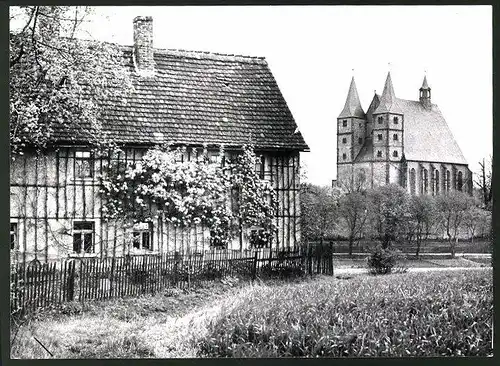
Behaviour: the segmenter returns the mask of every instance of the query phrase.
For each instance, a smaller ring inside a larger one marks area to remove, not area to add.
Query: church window
[[[347,127],[347,120],[343,120],[343,121],[342,124],[343,122],[343,127]]]
[[[363,143],[363,140],[360,136],[358,139],[358,143],[361,144]]]
[[[393,157],[398,157],[398,151],[394,150],[396,151],[393,151]]]
[[[435,172],[435,193],[436,195],[439,194],[439,170],[436,169]]]
[[[462,191],[463,187],[463,176],[462,172],[458,172],[457,185],[457,187],[458,191]]]
[[[345,144],[347,141],[348,140],[344,137],[342,140],[342,144],[343,142]]]
[[[414,168],[412,168],[410,172],[410,191],[411,195],[415,195],[416,181],[416,173]]]
[[[342,156],[344,161],[345,159],[346,161],[346,155],[344,152]]]
[[[450,171],[448,170],[446,170],[446,182],[445,180],[446,191],[449,191],[450,189]]]
[[[377,152],[377,157],[382,157],[382,152],[383,151],[379,150]]]
[[[382,134],[378,134],[378,141],[381,141],[383,138]]]
[[[398,117],[394,117],[393,120],[394,124],[398,124],[399,120]]]
[[[397,134],[393,134],[393,139],[394,141],[398,141],[398,135]]]
[[[383,122],[383,117],[381,116],[379,116],[378,119],[377,118],[379,124],[382,124]]]
[[[427,169],[423,169],[422,180],[423,178],[423,193],[427,194],[428,192],[428,171]]]

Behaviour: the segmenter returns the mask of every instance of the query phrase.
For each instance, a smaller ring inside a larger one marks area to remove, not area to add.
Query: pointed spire
[[[430,89],[428,85],[427,78],[426,80],[426,75],[424,75],[424,77],[422,85],[420,89],[422,90],[426,90]]]
[[[395,113],[402,114],[402,112],[398,105],[393,86],[391,76],[389,70],[386,80],[384,88],[382,94],[380,98],[380,103],[374,113]]]
[[[353,75],[351,82],[348,94],[345,105],[343,109],[338,118],[343,118],[352,117],[365,118],[365,114],[362,108],[359,98],[354,78]]]

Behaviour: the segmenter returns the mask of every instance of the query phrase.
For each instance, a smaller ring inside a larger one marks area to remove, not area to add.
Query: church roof
[[[345,105],[343,109],[338,118],[343,118],[352,117],[365,118],[365,113],[362,108],[358,94],[354,78],[353,76],[351,82]]]
[[[467,163],[447,123],[437,105],[432,104],[431,108],[427,109],[418,101],[407,100],[397,98],[396,101],[404,116],[403,124],[404,128],[404,152],[406,160],[450,163],[467,165]],[[370,144],[366,149],[362,149],[355,161],[366,161],[371,159],[373,148]],[[375,95],[372,103],[376,103],[377,95]],[[368,116],[369,120],[372,116]]]
[[[382,113],[395,113],[402,114],[401,108],[398,105],[397,99],[395,94],[390,73],[389,71],[388,73],[382,94],[380,98],[380,103],[374,112],[375,114]]]

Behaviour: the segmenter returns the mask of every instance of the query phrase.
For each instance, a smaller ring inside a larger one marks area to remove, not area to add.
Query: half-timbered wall
[[[82,177],[78,175],[88,175],[86,163],[82,164],[85,148],[71,147],[62,147],[38,156],[29,151],[23,156],[18,156],[11,164],[10,178],[11,184],[11,223],[15,224],[16,229],[14,256],[18,260],[30,260],[35,258],[44,261],[75,254],[73,250],[74,236],[79,233],[74,223],[93,223],[93,248],[92,253],[79,254],[85,256],[98,256],[121,255],[132,252],[143,252],[132,245],[133,235],[129,223],[111,221],[106,223],[101,216],[102,198],[99,192],[100,186],[98,177],[105,165],[111,163],[111,158],[95,158],[90,160],[92,165],[91,176]],[[263,166],[261,170],[264,178],[272,182],[277,194],[278,199],[276,222],[278,229],[271,245],[283,248],[296,246],[300,242],[299,209],[299,153],[269,152],[256,152],[263,157]],[[207,249],[210,243],[208,230],[200,226],[182,230],[164,222],[159,218],[153,221],[151,244],[152,252],[181,251],[195,251]],[[128,148],[112,159],[126,164],[140,160],[147,150],[143,148]],[[202,149],[185,149],[183,159],[189,160],[202,153]],[[230,249],[240,249],[240,240],[237,236],[230,245]],[[243,235],[244,249],[248,246],[248,232]],[[216,150],[208,154],[217,155]]]

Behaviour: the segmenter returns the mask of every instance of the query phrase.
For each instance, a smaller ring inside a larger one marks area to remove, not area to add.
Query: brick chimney
[[[133,53],[134,63],[138,72],[143,75],[152,75],[154,72],[153,45],[153,18],[150,16],[138,16],[133,19],[134,41],[134,46]]]

